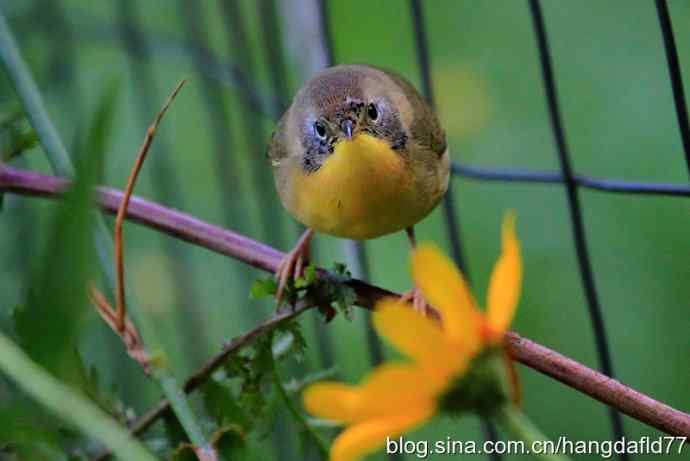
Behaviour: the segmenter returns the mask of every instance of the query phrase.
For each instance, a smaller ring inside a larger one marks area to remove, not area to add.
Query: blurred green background
[[[170,90],[183,77],[189,81],[164,122],[136,190],[138,194],[286,250],[294,243],[299,229],[279,204],[263,151],[275,123],[272,95],[284,90],[291,96],[305,79],[315,43],[312,18],[316,13],[313,1],[278,1],[279,29],[266,26],[256,2],[150,0],[146,1],[22,0],[1,3],[46,100],[50,114],[71,151],[77,151],[105,90],[115,82],[120,88],[111,143],[105,154],[105,183],[122,189],[148,125]],[[580,174],[640,181],[688,183],[657,14],[652,1],[551,1],[543,3],[564,122],[575,170]],[[632,196],[580,191],[586,231],[616,373],[622,382],[686,412],[690,409],[690,201],[683,198]],[[557,154],[547,112],[534,33],[526,1],[445,1],[423,2],[430,45],[434,91],[454,160],[464,164],[558,170]],[[514,328],[519,333],[594,368],[599,366],[578,269],[564,187],[553,185],[483,182],[455,177],[453,184],[466,257],[478,299],[483,299],[490,272],[499,249],[499,223],[506,209],[516,209],[525,262],[524,290]],[[154,321],[177,376],[185,377],[223,344],[271,313],[271,302],[247,299],[250,285],[260,274],[240,263],[131,224],[125,229],[129,286],[141,311]],[[412,22],[407,1],[333,0],[328,6],[337,63],[368,63],[395,69],[419,86]],[[50,201],[7,194],[0,218],[0,311],[3,330],[12,329],[11,308],[23,302],[31,282],[29,270],[45,262],[39,259],[54,206]],[[567,435],[571,439],[610,439],[611,431],[607,409],[590,398],[520,365],[526,411],[549,436]],[[355,383],[371,368],[364,311],[358,309],[351,323],[340,316],[326,327],[313,311],[301,317],[309,346],[305,363],[285,365],[285,377],[336,365],[340,378]],[[139,414],[159,400],[159,390],[124,353],[118,340],[92,311],[82,321],[85,334],[81,351],[122,399]],[[408,245],[403,232],[365,243],[372,282],[400,292],[409,288]],[[302,459],[292,421],[283,414],[253,459]],[[413,434],[416,439],[482,439],[482,431],[476,417],[455,420],[440,418]],[[690,2],[669,1],[685,86],[690,89]],[[418,238],[450,249],[441,208],[417,227]],[[320,235],[316,239],[316,262],[325,267],[346,259],[343,240]],[[286,78],[274,84],[265,42],[268,32],[277,35],[287,68]],[[45,156],[38,147],[12,163],[19,166],[50,173]],[[660,433],[627,417],[624,424],[629,438]],[[4,72],[0,77],[0,100],[5,108],[17,101]],[[248,84],[264,108],[260,114],[248,103]]]

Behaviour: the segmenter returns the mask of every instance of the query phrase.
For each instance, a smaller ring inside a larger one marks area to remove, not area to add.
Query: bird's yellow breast
[[[290,195],[284,203],[297,219],[307,226],[332,235],[355,239],[369,239],[406,228],[421,220],[430,210],[427,202],[417,189],[414,172],[402,156],[391,149],[387,143],[367,134],[359,134],[351,140],[340,141],[335,147],[334,151],[316,172],[307,172],[299,165],[292,165]]]

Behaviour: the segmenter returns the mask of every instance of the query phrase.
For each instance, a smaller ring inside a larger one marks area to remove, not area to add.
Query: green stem
[[[320,452],[322,459],[328,459],[328,448],[326,444],[308,423],[299,410],[297,409],[288,395],[283,385],[272,352],[270,356],[273,379],[276,388],[282,400],[297,423],[298,423],[314,442]]]
[[[75,169],[61,139],[46,110],[39,91],[21,54],[5,17],[0,10],[0,59],[11,80],[22,103],[30,122],[37,134],[54,172],[59,176],[74,177]],[[199,423],[190,409],[183,392],[175,379],[167,369],[159,367],[154,373],[161,388],[192,443],[200,447],[208,447]],[[95,227],[95,242],[101,267],[109,287],[112,292],[115,286],[115,277],[113,266],[112,238],[102,217],[98,214]],[[135,316],[146,345],[159,344],[156,337],[156,331],[143,315],[135,311]]]
[[[208,444],[200,427],[197,423],[196,418],[189,405],[185,395],[182,391],[175,377],[166,370],[156,372],[156,377],[173,410],[193,445],[198,448],[204,448],[208,450],[214,450],[212,446]]]
[[[73,178],[75,169],[62,140],[48,114],[39,90],[31,76],[30,70],[24,61],[5,16],[0,12],[0,60],[10,79],[24,108],[27,118],[34,129],[45,152],[54,173],[59,176]],[[102,217],[99,213],[96,222],[95,236],[97,252],[109,288],[112,292],[115,286],[113,264],[112,238]]]
[[[122,427],[98,407],[80,396],[29,359],[24,352],[4,335],[0,334],[0,369],[11,378],[31,396],[55,413],[59,417],[73,424],[86,434],[104,443],[121,459],[149,461],[155,461],[155,457],[139,442],[131,436],[127,430]]]
[[[23,104],[28,118],[45,150],[52,168],[58,176],[71,177],[75,175],[75,170],[55,127],[48,116],[38,89],[32,78],[28,68],[23,60],[8,24],[4,16],[0,11],[0,57],[9,76]]]
[[[511,404],[505,404],[496,416],[496,419],[511,436],[516,438],[525,442],[528,449],[533,450],[535,447],[535,442],[539,443],[540,451],[546,447],[542,443],[549,440],[520,409]],[[549,453],[531,453],[537,458],[546,461],[567,461],[571,459],[564,455]]]

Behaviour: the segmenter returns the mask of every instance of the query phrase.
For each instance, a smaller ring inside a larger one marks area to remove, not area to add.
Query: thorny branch
[[[294,318],[317,304],[303,299],[293,308],[283,309],[248,332],[232,340],[225,345],[220,352],[208,360],[188,378],[183,387],[184,393],[190,393],[195,390],[208,380],[212,373],[221,366],[229,356],[234,354],[250,344],[258,337],[272,330],[284,322]],[[157,420],[171,410],[170,402],[166,399],[162,399],[156,406],[140,417],[130,425],[129,430],[134,435],[138,435],[144,432]],[[110,450],[106,450],[94,457],[93,461],[105,460],[111,454]]]
[[[508,333],[507,345],[509,352],[516,360],[632,417],[670,434],[681,436],[690,436],[690,415],[682,412],[626,386],[621,383],[515,333]],[[132,197],[127,214],[128,219],[221,254],[227,255],[265,271],[275,272],[283,256],[282,252],[247,237],[202,221],[188,214],[165,207],[138,197]],[[69,185],[69,181],[39,173],[14,168],[7,165],[0,165],[0,190],[25,195],[52,197],[60,196]],[[296,315],[307,309],[304,305],[294,313],[279,313],[234,343],[234,349],[228,352],[226,348],[192,377],[194,385],[185,385],[185,391],[191,391],[208,377],[227,355],[239,349],[254,338],[289,315]],[[350,284],[357,294],[357,305],[370,309],[382,298],[399,295],[390,291],[354,279]],[[100,187],[97,196],[98,205],[106,211],[115,214],[123,197],[123,192],[111,188]],[[166,410],[167,405],[164,401],[134,425],[132,429],[139,432],[145,429]]]

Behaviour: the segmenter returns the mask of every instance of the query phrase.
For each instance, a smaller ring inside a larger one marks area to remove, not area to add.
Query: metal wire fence
[[[549,39],[549,33],[539,0],[527,0],[540,62],[545,100],[550,120],[556,158],[560,167],[557,171],[487,168],[452,162],[452,176],[458,180],[548,184],[561,187],[565,194],[582,286],[594,335],[600,368],[604,374],[613,377],[615,369],[589,250],[580,191],[586,189],[618,194],[690,197],[690,186],[683,184],[629,181],[576,174],[574,170],[562,116]],[[225,79],[244,89],[241,103],[249,110],[242,129],[245,134],[260,131],[258,114],[280,115],[287,106],[289,95],[288,74],[278,32],[279,17],[273,0],[256,1],[256,14],[260,21],[262,46],[265,51],[271,94],[269,98],[252,84],[256,66],[247,50],[247,41],[242,22],[246,14],[238,9],[238,4],[229,1],[221,10],[229,35],[230,48],[237,51],[232,65],[228,65],[216,56],[206,41],[200,11],[192,11],[189,1],[179,0],[180,16],[185,18],[185,40],[160,40],[164,47],[174,48],[174,52],[188,55],[200,72],[206,76],[202,93],[209,118],[217,174],[237,171],[231,156],[225,155],[224,148],[236,133],[231,133],[228,112],[222,101],[220,82]],[[86,32],[101,36],[114,32],[122,38],[138,83],[142,111],[156,105],[146,99],[157,92],[146,62],[146,50],[152,45],[150,37],[142,34],[138,19],[132,15],[136,9],[131,1],[119,2],[119,31],[91,30]],[[685,159],[690,174],[690,124],[671,18],[666,0],[654,0],[668,67],[668,72]],[[432,58],[428,44],[423,1],[409,0],[409,11],[412,21],[422,92],[431,104],[435,105]],[[465,274],[469,273],[467,257],[464,252],[461,221],[462,211],[454,199],[452,181],[443,204],[443,215],[453,258]],[[165,155],[159,155],[155,169],[166,171],[152,175],[157,196],[169,199],[177,193],[174,171],[165,164]],[[320,39],[325,53],[324,61],[328,66],[338,61],[333,51],[327,0],[319,0]],[[182,263],[173,267],[180,303],[190,304],[194,296]],[[368,279],[367,255],[364,245],[350,243],[349,250],[362,278]],[[371,362],[378,363],[383,358],[381,346],[370,325],[367,337]],[[332,362],[327,329],[316,328],[324,365]],[[610,409],[612,436],[617,439],[626,435],[619,412]],[[241,207],[229,205],[226,209],[225,224],[240,222]],[[256,137],[249,136],[248,141],[254,160],[261,161],[263,147]],[[225,178],[216,179],[221,186],[219,193],[228,196],[234,194]],[[275,225],[271,210],[266,208],[262,221],[266,229]],[[487,422],[485,428],[486,438],[497,439],[495,428]],[[269,191],[260,176],[253,179],[257,190]],[[61,33],[68,37],[71,33],[66,22],[60,22]],[[54,6],[53,17],[59,19],[59,2],[49,2]],[[627,455],[621,454],[620,459],[628,459]],[[182,198],[171,200],[179,204]],[[175,248],[165,249],[174,254]],[[166,144],[159,137],[158,144]],[[270,235],[284,235],[281,231]]]

